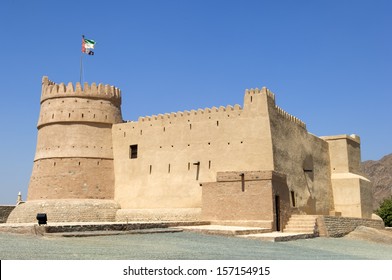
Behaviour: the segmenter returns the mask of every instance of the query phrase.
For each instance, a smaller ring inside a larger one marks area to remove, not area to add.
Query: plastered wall
[[[291,198],[292,206],[305,213],[310,214],[329,214],[329,211],[333,209],[333,197],[332,193],[328,143],[321,139],[311,134],[306,130],[306,126],[296,118],[286,113],[273,103],[269,103],[269,110],[271,125],[274,162],[274,170],[286,174],[288,188],[292,193]]]
[[[267,95],[259,93],[250,100],[250,94],[246,94],[243,110],[239,105],[199,110],[187,111],[141,118],[136,122],[131,122],[113,125],[113,144],[115,179],[115,199],[120,203],[122,208],[188,208],[201,207],[201,191],[200,182],[215,181],[217,171],[256,170],[269,170],[273,167],[268,115],[266,109],[266,103]],[[129,152],[131,145],[138,145],[138,154],[137,158],[130,159]]]

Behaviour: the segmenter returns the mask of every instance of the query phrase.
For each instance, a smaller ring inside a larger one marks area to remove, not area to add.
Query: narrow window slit
[[[292,207],[296,207],[295,198],[295,192],[293,191],[290,192],[291,195]]]

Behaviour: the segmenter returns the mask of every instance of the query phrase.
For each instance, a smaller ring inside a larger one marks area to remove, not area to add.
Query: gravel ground
[[[372,259],[377,260],[392,260],[392,243],[387,239],[380,241],[361,239],[350,236],[342,238],[318,238],[277,243],[232,237],[216,236],[185,232],[173,233],[145,234],[108,236],[84,237],[47,237],[4,233],[0,233],[0,260],[32,260],[47,259],[58,260],[62,259],[73,260],[128,260],[132,259],[157,260],[170,260],[174,259],[191,260],[211,259],[216,260],[244,259],[292,260],[366,260]]]

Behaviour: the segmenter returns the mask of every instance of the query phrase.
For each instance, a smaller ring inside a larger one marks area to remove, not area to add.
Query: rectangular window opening
[[[136,159],[138,156],[138,145],[130,145],[129,155],[130,159]]]
[[[291,196],[292,206],[295,207],[296,207],[295,198],[295,192],[293,191],[290,192]]]
[[[150,165],[149,168],[149,174],[153,173],[152,172],[152,165]]]

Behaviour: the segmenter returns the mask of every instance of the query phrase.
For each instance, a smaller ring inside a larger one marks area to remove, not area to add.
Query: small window
[[[138,145],[130,145],[129,155],[130,159],[134,159],[137,158],[138,154]]]
[[[292,207],[296,207],[295,198],[295,192],[293,191],[290,192],[291,195]]]

